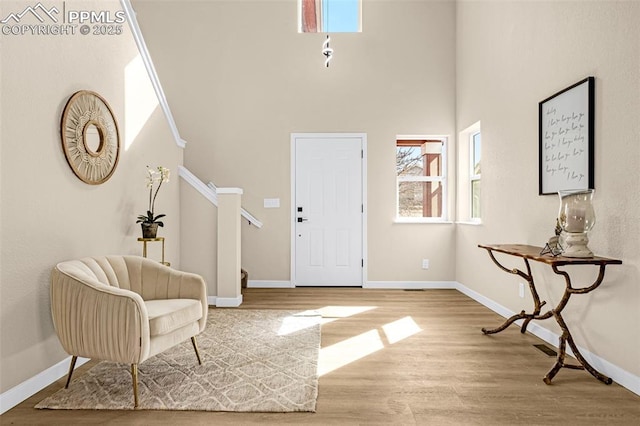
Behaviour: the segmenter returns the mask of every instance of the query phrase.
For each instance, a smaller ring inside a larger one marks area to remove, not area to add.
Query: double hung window
[[[469,140],[470,145],[469,149],[470,153],[470,183],[471,205],[471,219],[480,219],[481,217],[480,197],[481,193],[481,134],[480,131],[472,133]]]
[[[472,125],[460,133],[458,138],[457,163],[457,209],[456,220],[461,223],[481,224],[482,214],[481,181],[481,162],[482,142],[480,121]]]
[[[443,220],[445,206],[446,182],[444,170],[445,166],[445,138],[404,139],[399,137],[396,142],[397,201],[397,219],[414,219],[423,218]]]

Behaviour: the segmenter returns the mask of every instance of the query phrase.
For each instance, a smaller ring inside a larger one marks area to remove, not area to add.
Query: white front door
[[[297,286],[361,286],[363,282],[363,218],[364,214],[363,193],[363,162],[365,143],[365,136],[361,134],[294,134],[292,138],[293,177],[292,194],[293,207],[292,218],[292,283]]]

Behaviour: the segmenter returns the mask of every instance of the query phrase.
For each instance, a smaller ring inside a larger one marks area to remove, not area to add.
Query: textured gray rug
[[[197,337],[203,365],[198,365],[190,340],[147,360],[139,366],[139,409],[268,412],[315,411],[318,388],[317,364],[320,345],[320,315],[272,310],[210,309],[206,330]],[[57,409],[133,409],[133,392],[129,365],[106,362],[101,362],[86,373],[73,380],[68,389],[63,389],[37,404],[36,408]]]

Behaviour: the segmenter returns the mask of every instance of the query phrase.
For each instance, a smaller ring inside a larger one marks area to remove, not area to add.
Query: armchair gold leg
[[[197,345],[196,339],[194,335],[191,339],[193,345],[198,361],[199,365],[202,365],[201,359]]]
[[[134,402],[134,408],[138,408],[138,371],[137,364],[132,364],[131,367],[131,371],[133,384]]]
[[[75,366],[77,360],[77,356],[72,356],[72,357],[68,374],[68,378],[66,383],[65,388],[68,388],[70,383]]]

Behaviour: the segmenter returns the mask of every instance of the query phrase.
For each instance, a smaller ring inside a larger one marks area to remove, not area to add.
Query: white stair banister
[[[178,166],[178,174],[195,189],[211,202],[213,205],[218,206],[218,201],[217,188],[213,183],[205,184],[187,169],[183,166]],[[258,228],[262,228],[263,223],[243,208],[241,208],[240,215],[248,221],[250,225],[252,225]]]
[[[241,216],[245,218],[249,223],[250,224],[254,225],[259,228],[263,227],[262,226],[262,223],[254,216],[245,209],[241,207]],[[214,183],[210,181],[207,185],[207,186],[217,193],[217,189],[218,189]]]

